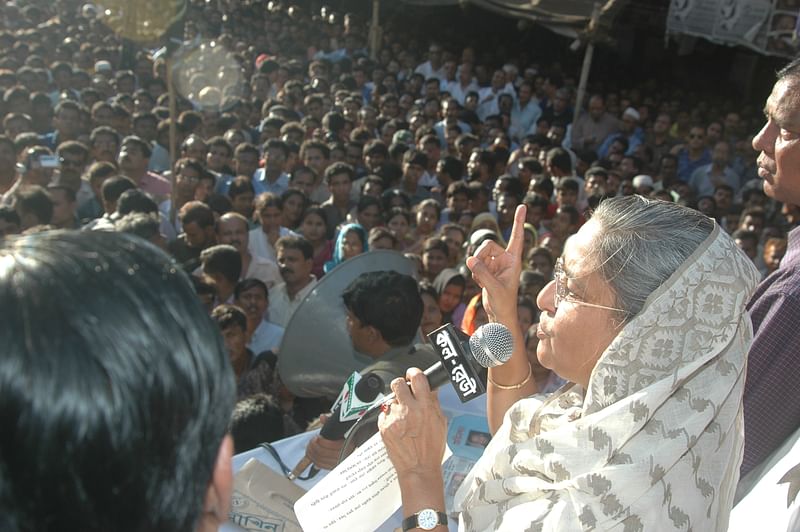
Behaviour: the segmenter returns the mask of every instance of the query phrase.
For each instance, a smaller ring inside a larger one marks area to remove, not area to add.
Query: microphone
[[[351,403],[350,398],[345,395],[340,403],[333,410],[330,417],[325,423],[319,433],[321,437],[330,440],[335,440],[342,439],[350,428],[361,416],[359,415],[367,409],[359,409],[358,415],[347,415],[349,409],[343,407]],[[370,373],[361,378],[356,384],[354,388],[354,394],[357,401],[368,404],[373,402],[384,389],[384,383],[382,378],[378,374]]]
[[[331,415],[320,430],[319,436],[332,441],[343,439],[351,427],[372,407],[371,403],[381,394],[384,388],[384,381],[378,374],[370,373],[360,378],[353,388],[350,380],[346,382],[342,394],[333,409]],[[311,464],[311,460],[308,456],[304,456],[287,476],[291,480],[295,479]],[[349,392],[352,386],[352,393]]]
[[[431,332],[428,337],[441,360],[422,372],[427,378],[431,389],[435,389],[450,381],[462,402],[466,402],[485,393],[486,389],[478,374],[481,369],[502,365],[510,359],[513,353],[513,338],[509,329],[500,323],[491,322],[482,326],[470,337],[451,324],[447,324]],[[394,400],[396,394],[392,393],[370,408],[389,403]]]

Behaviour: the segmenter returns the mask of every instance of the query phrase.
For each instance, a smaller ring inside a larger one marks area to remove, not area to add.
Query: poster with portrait
[[[443,465],[445,492],[445,503],[448,513],[452,512],[454,496],[466,476],[483,453],[491,438],[487,421],[485,417],[470,415],[462,415],[453,418],[448,426],[447,445],[453,454],[447,459]],[[457,518],[456,514],[451,514],[452,518]]]
[[[800,48],[798,37],[798,13],[800,13],[800,0],[671,0],[666,25],[668,34],[682,34],[701,37],[719,44],[736,45],[744,46],[764,54],[794,57]]]

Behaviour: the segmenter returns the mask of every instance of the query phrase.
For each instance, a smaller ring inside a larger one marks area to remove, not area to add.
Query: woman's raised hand
[[[490,319],[510,327],[517,322],[517,296],[519,284],[519,278],[522,267],[522,252],[524,240],[524,226],[526,215],[526,209],[525,205],[519,205],[516,210],[511,236],[505,249],[493,241],[487,240],[478,248],[473,256],[467,258],[466,263],[472,272],[473,278],[482,289],[483,304]]]

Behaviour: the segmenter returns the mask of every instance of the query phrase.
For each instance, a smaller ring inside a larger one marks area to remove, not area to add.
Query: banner
[[[499,13],[505,16],[533,21],[546,27],[554,32],[574,38],[590,29],[589,27],[595,3],[599,6],[598,26],[605,28],[610,27],[617,13],[629,0],[476,0],[402,0],[404,3],[427,7],[446,6],[471,4],[478,7]]]
[[[798,12],[800,12],[800,1],[796,0],[671,0],[666,26],[668,34],[683,34],[700,37],[719,44],[745,46],[766,55],[794,57],[800,48],[800,41],[797,37]]]

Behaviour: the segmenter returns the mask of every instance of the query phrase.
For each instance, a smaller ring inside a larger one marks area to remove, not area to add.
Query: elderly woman
[[[488,420],[494,438],[457,493],[455,504],[464,530],[643,530],[664,529],[726,530],[742,455],[742,402],[745,356],[753,333],[744,306],[758,280],[758,272],[725,232],[703,214],[672,204],[633,196],[604,200],[593,216],[568,243],[551,281],[536,300],[540,310],[538,361],[570,382],[549,397],[533,396],[537,392],[516,315],[516,292],[520,269],[525,209],[519,208],[507,250],[490,241],[467,260],[482,290],[490,319],[507,325],[515,339],[514,355],[507,364],[488,370]],[[441,469],[446,423],[422,373],[412,368],[406,378],[390,383],[398,398],[378,422],[400,483],[408,528],[442,519],[443,501]]]

